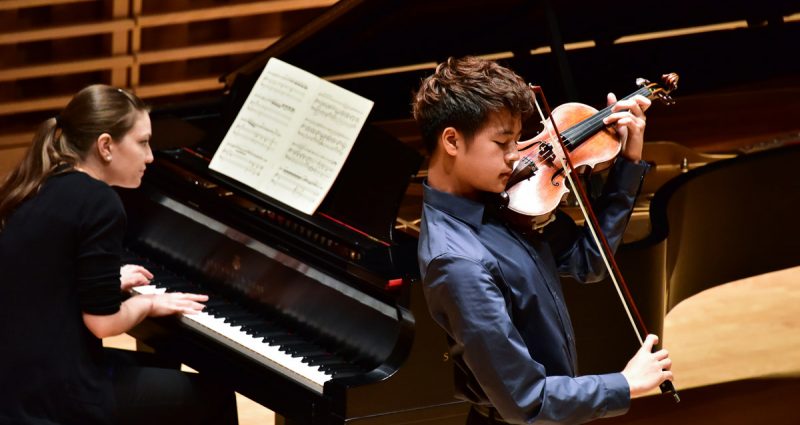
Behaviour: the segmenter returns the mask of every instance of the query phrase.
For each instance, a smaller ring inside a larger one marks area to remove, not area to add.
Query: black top
[[[19,206],[8,218],[5,228],[0,233],[0,392],[0,423],[59,424],[90,424],[111,422],[113,403],[110,382],[102,366],[102,343],[84,326],[81,311],[99,315],[113,314],[119,310],[122,298],[119,279],[120,257],[126,219],[122,204],[116,192],[107,185],[81,172],[70,171],[48,178],[39,193]]]

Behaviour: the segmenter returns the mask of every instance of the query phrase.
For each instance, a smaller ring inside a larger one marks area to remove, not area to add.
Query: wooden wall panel
[[[274,42],[282,35],[305,24],[337,0],[157,0],[0,0],[0,175],[5,175],[9,166],[15,162],[32,136],[33,130],[41,121],[56,114],[74,93],[88,84],[103,83],[128,88],[152,104],[158,104],[161,98],[188,99],[222,93],[218,78]]]
[[[27,147],[17,147],[7,148],[0,145],[0,179],[4,179],[8,173],[21,159]]]

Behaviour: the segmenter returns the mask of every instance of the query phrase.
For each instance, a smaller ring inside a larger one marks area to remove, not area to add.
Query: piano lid
[[[576,101],[598,105],[608,91],[625,94],[632,92],[638,76],[654,80],[671,71],[681,74],[680,98],[729,90],[752,91],[754,85],[799,86],[800,62],[790,60],[800,36],[800,2],[789,0],[761,2],[734,0],[720,4],[709,0],[648,1],[625,7],[584,0],[561,2],[550,0],[465,0],[461,1],[389,0],[342,0],[309,24],[284,37],[223,78],[233,95],[233,110],[244,95],[236,95],[236,86],[250,86],[270,57],[277,57],[375,101],[372,121],[408,120],[411,93],[418,87],[420,79],[429,74],[434,64],[451,56],[490,55],[545,89],[550,105]],[[678,126],[664,121],[665,128],[649,129],[650,138],[685,142],[673,129]],[[674,112],[691,114],[698,106],[679,105]],[[770,127],[784,131],[795,127],[784,120]],[[773,95],[765,93],[753,101],[761,101]],[[381,70],[377,75],[365,76],[363,72]]]
[[[756,3],[748,0],[727,1],[724,8],[714,1],[680,0],[665,2],[639,2],[636,7],[611,7],[606,3],[584,0],[566,2],[519,0],[464,0],[460,1],[392,0],[342,0],[317,19],[294,33],[285,36],[238,69],[223,77],[230,82],[238,73],[248,74],[261,69],[269,58],[275,56],[318,75],[326,76],[430,62],[439,62],[449,56],[482,55],[509,52],[520,54],[557,42],[572,43],[595,40],[597,44],[607,44],[623,36],[748,20],[756,25],[779,22],[782,17],[800,12],[800,5],[796,1],[782,0]],[[554,40],[551,25],[558,26],[558,40]],[[551,12],[556,22],[548,21]]]
[[[712,1],[678,0],[667,3],[646,2],[635,7],[613,7],[586,0],[567,2],[519,0],[464,0],[459,2],[414,0],[341,0],[311,23],[287,35],[223,78],[229,90],[218,129],[228,128],[270,57],[277,57],[376,102],[353,155],[354,168],[346,164],[342,176],[321,208],[333,210],[329,215],[361,229],[383,241],[391,240],[391,229],[407,179],[419,165],[419,160],[386,140],[376,142],[367,134],[379,127],[415,147],[416,130],[410,118],[410,96],[434,65],[450,56],[492,55],[527,79],[544,87],[551,106],[573,100],[598,105],[610,90],[622,95],[632,92],[637,77],[654,79],[666,72],[678,72],[682,77],[678,105],[658,110],[661,117],[648,126],[648,140],[670,140],[696,147],[692,138],[706,130],[704,136],[720,143],[734,137],[750,141],[799,131],[797,120],[784,110],[798,104],[798,96],[786,87],[800,88],[800,62],[786,59],[796,50],[796,40],[800,39],[800,2],[785,0],[766,1],[732,0],[723,7]],[[703,95],[737,90],[738,102],[714,99],[710,104]],[[378,175],[393,176],[396,170],[400,176],[389,192]],[[213,153],[222,136],[218,134],[207,146],[206,153]],[[705,32],[685,31],[685,28],[707,26]],[[373,208],[373,201],[385,201],[383,209]],[[402,122],[402,130],[390,126],[391,122]],[[394,158],[404,158],[405,165],[396,165]],[[741,109],[740,104],[759,105]],[[675,31],[667,36],[658,32]]]

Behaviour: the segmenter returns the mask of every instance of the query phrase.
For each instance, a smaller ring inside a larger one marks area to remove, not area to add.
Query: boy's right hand
[[[656,388],[664,381],[673,379],[673,375],[671,371],[672,362],[666,349],[662,349],[656,352],[652,352],[654,345],[658,343],[658,337],[652,334],[647,336],[642,346],[628,363],[622,373],[628,382],[630,389],[631,397],[640,396]]]

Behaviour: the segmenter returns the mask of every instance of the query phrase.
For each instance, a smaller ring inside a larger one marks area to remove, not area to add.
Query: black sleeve
[[[647,163],[642,161],[637,164],[621,157],[616,160],[605,185],[602,196],[594,202],[593,208],[596,214],[600,229],[614,253],[622,242],[624,231],[628,224],[643,177],[649,167]],[[571,276],[580,282],[590,283],[597,282],[603,279],[607,273],[600,249],[595,242],[588,225],[583,225],[571,248],[560,252],[557,261],[560,273]]]
[[[118,196],[108,185],[98,189],[94,188],[85,207],[80,229],[77,263],[77,289],[80,306],[85,313],[100,315],[109,315],[117,312],[123,299],[120,287],[120,273],[122,246],[126,221],[125,212]]]
[[[560,209],[555,210],[556,219],[551,223],[544,227],[542,232],[542,236],[550,245],[555,258],[561,258],[572,247],[579,237],[579,229],[575,222],[570,215]]]

